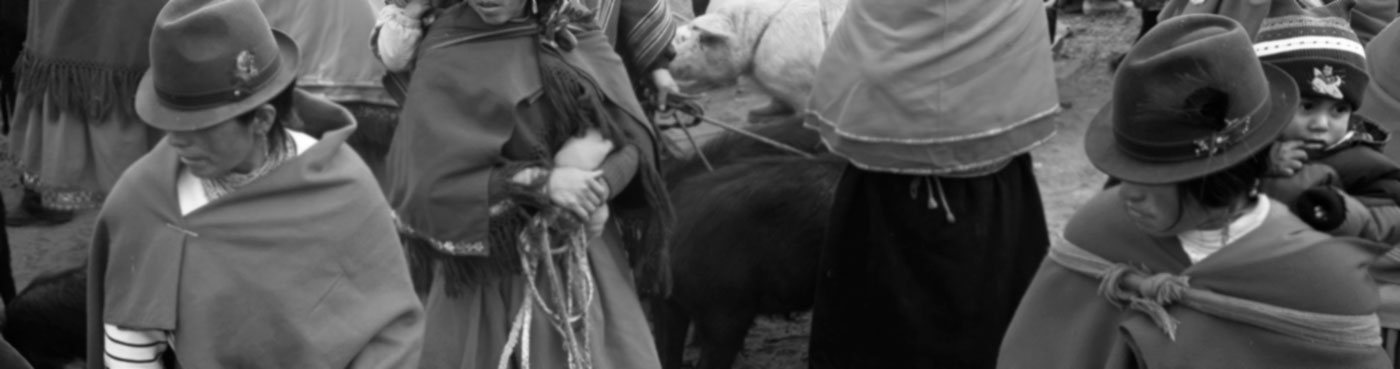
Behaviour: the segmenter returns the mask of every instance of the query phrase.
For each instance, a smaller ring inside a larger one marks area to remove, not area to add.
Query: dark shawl
[[[416,368],[424,326],[422,308],[412,289],[403,252],[393,228],[390,211],[369,169],[343,141],[354,131],[354,121],[343,108],[303,93],[297,101],[298,126],[321,140],[304,153],[287,161],[261,178],[182,217],[175,184],[180,165],[174,149],[164,140],[120,178],[97,220],[91,251],[89,297],[88,368],[102,369],[103,323],[137,329],[174,330],[174,352],[183,368]]]
[[[1382,204],[1400,204],[1400,164],[1384,155],[1383,149],[1389,138],[1389,133],[1375,124],[1357,119],[1354,123],[1354,128],[1351,138],[1322,154],[1316,161],[1332,168],[1338,175],[1342,188],[1348,195],[1382,200]]]
[[[1174,343],[1141,312],[1116,308],[1099,294],[1099,281],[1046,259],[1022,302],[1003,342],[998,369],[1163,368],[1383,368],[1390,363],[1381,347],[1347,347],[1307,342],[1248,325],[1207,315],[1181,306],[1169,306],[1166,311],[1181,322]],[[1101,192],[1076,213],[1065,228],[1065,240],[1105,259],[1140,266],[1153,273],[1163,272],[1189,276],[1192,287],[1287,308],[1325,314],[1356,315],[1375,313],[1379,305],[1377,287],[1368,275],[1367,264],[1384,250],[1374,243],[1352,238],[1334,238],[1312,230],[1275,201],[1263,226],[1193,266],[1175,237],[1152,237],[1138,230],[1120,202],[1116,188]]]
[[[16,68],[19,93],[31,96],[48,96],[47,102],[59,109],[98,118],[117,111],[137,120],[134,110],[134,94],[140,79],[148,66],[148,44],[155,17],[167,0],[43,0],[30,2],[28,29],[25,49]],[[45,103],[46,99],[23,99],[35,105]]]
[[[405,234],[434,243],[456,245],[454,249],[410,247],[416,262],[423,256],[451,264],[468,279],[518,272],[514,237],[521,229],[519,219],[529,217],[544,204],[526,189],[515,189],[510,198],[517,203],[534,201],[537,208],[515,206],[513,215],[492,214],[491,209],[504,194],[491,194],[492,179],[528,166],[547,167],[568,134],[580,131],[557,128],[599,114],[591,121],[615,132],[616,147],[636,146],[642,160],[637,178],[610,203],[613,217],[622,223],[624,240],[640,268],[661,266],[663,247],[646,235],[644,224],[655,215],[650,212],[665,201],[655,196],[660,188],[653,134],[629,83],[623,63],[597,27],[585,22],[570,27],[578,42],[572,51],[553,51],[541,45],[539,26],[533,22],[488,26],[468,5],[444,9],[420,44],[416,64],[399,125],[387,159],[388,179],[387,194]],[[530,154],[505,153],[502,148],[517,135],[540,135],[529,126],[546,126],[567,134],[536,138],[545,144]],[[560,78],[577,84],[587,92],[551,90],[547,78]],[[600,107],[584,106],[575,93],[598,95]],[[580,105],[574,113],[560,112],[560,103]],[[565,65],[577,75],[558,75]]]

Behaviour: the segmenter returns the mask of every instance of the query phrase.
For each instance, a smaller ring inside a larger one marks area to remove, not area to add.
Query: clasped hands
[[[556,154],[554,160],[555,167],[549,170],[545,191],[553,203],[586,220],[590,239],[601,234],[609,216],[609,211],[606,205],[611,193],[611,188],[598,169],[613,149],[613,143],[603,137],[597,130],[589,129],[583,136],[570,138]],[[535,174],[528,174],[526,170],[516,176],[518,182],[527,183],[529,178],[533,178]]]

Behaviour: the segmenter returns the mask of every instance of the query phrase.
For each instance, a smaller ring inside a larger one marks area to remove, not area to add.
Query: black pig
[[[83,362],[85,356],[86,288],[87,275],[85,265],[41,276],[35,279],[6,306],[3,326],[0,330],[8,342],[37,369],[61,369],[70,364]]]
[[[816,133],[802,127],[799,119],[775,124],[756,126],[750,131],[818,155],[815,159],[805,158],[732,133],[721,136],[701,147],[716,170],[710,173],[697,158],[668,163],[666,173],[677,215],[671,239],[672,294],[667,298],[651,300],[657,342],[665,369],[680,369],[688,328],[693,320],[697,329],[697,338],[701,351],[699,369],[729,369],[740,351],[745,337],[758,314],[787,314],[812,308],[819,249],[824,237],[834,190],[846,161],[826,153]]]

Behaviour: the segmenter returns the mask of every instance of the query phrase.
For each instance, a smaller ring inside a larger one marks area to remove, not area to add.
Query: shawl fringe
[[[519,248],[518,242],[520,233],[525,230],[530,220],[548,206],[550,199],[543,193],[544,177],[534,183],[523,185],[510,182],[502,187],[506,193],[500,197],[508,199],[493,206],[487,238],[481,242],[486,252],[477,254],[454,253],[440,246],[443,242],[431,239],[410,229],[400,228],[400,233],[410,264],[410,273],[416,290],[421,293],[427,293],[430,287],[434,271],[440,268],[447,283],[444,287],[449,296],[460,296],[463,287],[508,276],[520,275]],[[499,170],[506,175],[498,175],[497,178],[511,178],[517,171],[530,167],[543,167],[539,160],[514,164]]]
[[[50,99],[33,98],[20,100],[26,105],[54,104],[57,108],[99,121],[115,113],[135,118],[134,97],[140,81],[147,67],[124,67],[85,62],[77,62],[45,58],[26,50],[20,57],[16,66],[17,84],[16,89],[20,95],[35,96],[46,96]],[[32,105],[16,108],[34,108]]]

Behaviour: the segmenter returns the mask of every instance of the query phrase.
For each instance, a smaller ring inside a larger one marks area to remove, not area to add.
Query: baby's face
[[[1304,142],[1303,149],[1311,151],[1324,149],[1336,143],[1343,138],[1348,130],[1348,126],[1352,109],[1350,104],[1339,100],[1320,98],[1302,97],[1291,122],[1284,130],[1280,138],[1283,141],[1297,140]]]

